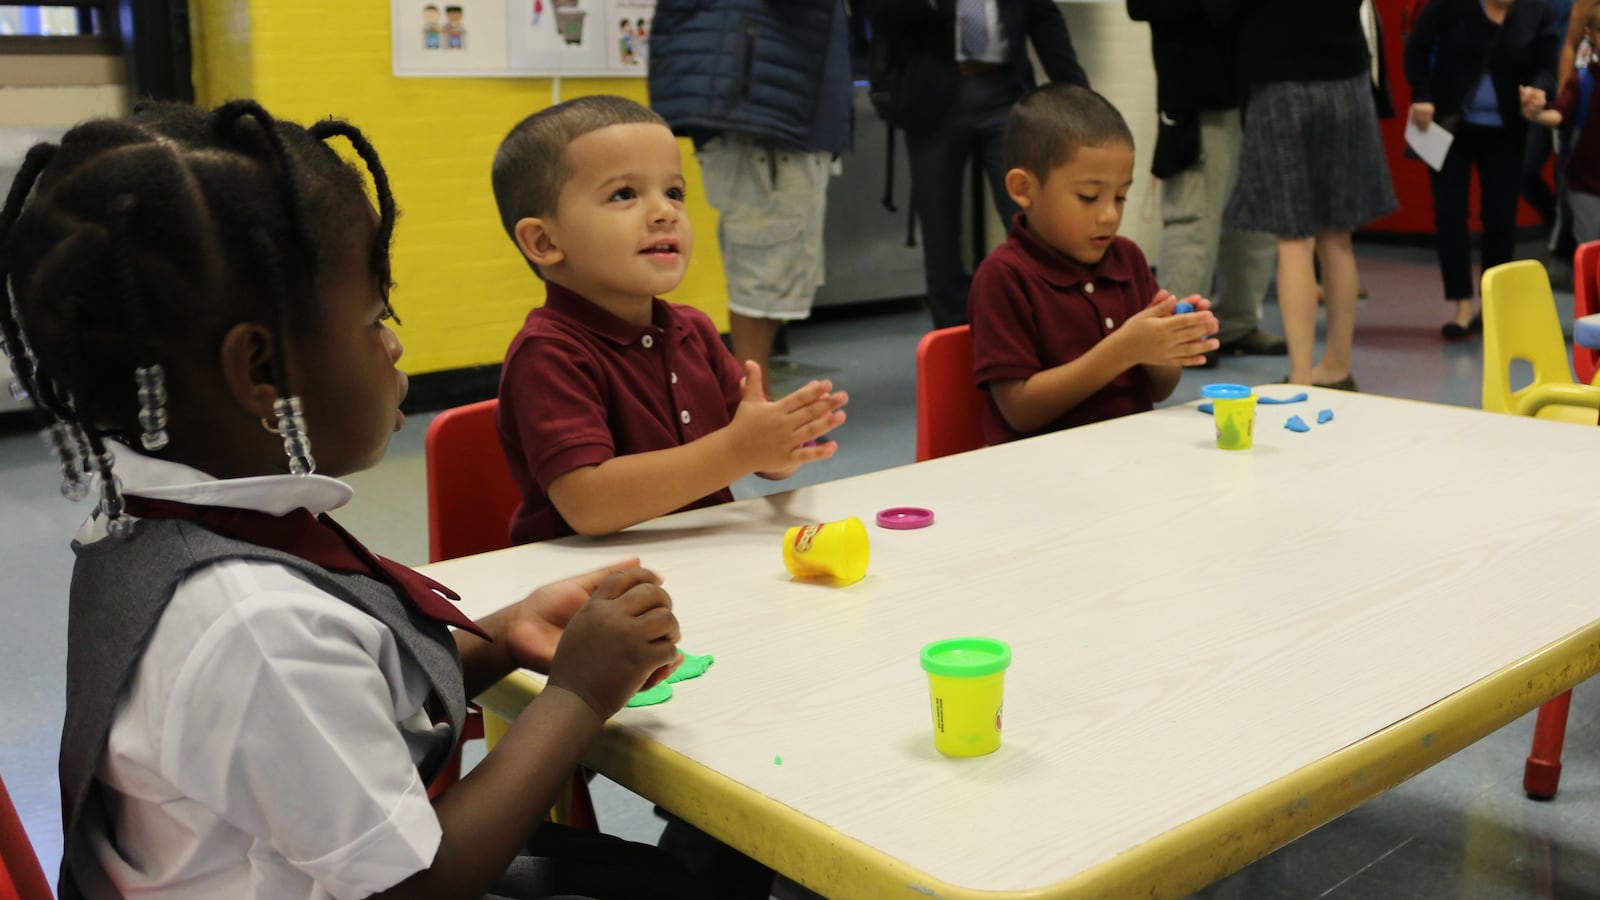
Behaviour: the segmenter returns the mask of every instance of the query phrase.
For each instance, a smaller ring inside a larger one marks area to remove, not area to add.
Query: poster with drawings
[[[468,75],[477,76],[503,74],[507,64],[505,33],[508,0],[396,0],[392,4],[392,42],[396,75]]]
[[[392,0],[394,71],[397,76],[468,76],[537,77],[560,76],[638,77],[646,74],[656,0],[462,0],[456,3],[417,2],[413,0]]]

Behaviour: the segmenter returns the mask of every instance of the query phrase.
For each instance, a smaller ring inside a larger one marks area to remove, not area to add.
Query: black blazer
[[[1503,123],[1511,127],[1522,127],[1519,85],[1542,88],[1553,97],[1556,88],[1555,75],[1562,35],[1559,21],[1545,0],[1515,0],[1498,29],[1484,14],[1478,0],[1429,0],[1415,19],[1405,45],[1404,66],[1414,103],[1433,103],[1436,120],[1450,121],[1463,111],[1467,99],[1486,70],[1494,86]]]
[[[956,0],[871,0],[869,14],[873,30],[874,53],[882,62],[887,84],[877,86],[888,94],[883,110],[892,124],[912,132],[925,132],[937,128],[950,108],[959,77],[956,66]],[[1006,41],[1011,50],[1010,75],[1020,94],[1037,84],[1025,45],[1031,42],[1049,79],[1088,86],[1088,79],[1077,58],[1064,18],[1053,0],[998,0],[998,10]]]

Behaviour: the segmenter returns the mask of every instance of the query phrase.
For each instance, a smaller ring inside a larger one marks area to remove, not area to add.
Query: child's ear
[[[253,418],[272,418],[274,402],[278,399],[277,380],[278,367],[284,364],[278,353],[278,345],[271,330],[259,323],[246,321],[235,325],[224,335],[219,351],[219,361],[222,377],[227,393],[240,408]]]
[[[1039,187],[1037,181],[1033,175],[1025,169],[1018,167],[1007,171],[1005,175],[1005,184],[1008,195],[1024,210],[1030,210],[1032,203],[1033,192]]]
[[[560,263],[564,258],[564,251],[555,245],[546,219],[530,217],[520,219],[513,228],[517,244],[527,259],[542,269]]]

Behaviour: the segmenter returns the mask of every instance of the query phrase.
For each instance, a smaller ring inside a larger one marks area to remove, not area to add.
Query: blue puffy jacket
[[[649,88],[651,107],[664,117],[676,132],[691,137],[699,144],[724,131],[740,131],[810,150],[843,153],[850,147],[852,116],[851,81],[847,22],[842,0],[658,0],[650,33]]]

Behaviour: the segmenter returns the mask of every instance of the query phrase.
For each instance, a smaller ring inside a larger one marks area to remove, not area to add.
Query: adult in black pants
[[[1064,19],[1053,0],[874,0],[870,8],[875,41],[887,41],[894,71],[888,104],[890,121],[905,131],[911,169],[913,205],[922,229],[924,266],[930,310],[936,329],[966,323],[970,275],[963,263],[960,242],[963,204],[962,175],[972,158],[981,160],[999,216],[1007,224],[1019,210],[1005,190],[1001,140],[1010,106],[1037,82],[1026,46],[1031,43],[1049,79],[1089,86],[1078,60]]]
[[[1525,91],[1553,92],[1561,35],[1559,23],[1545,0],[1430,0],[1417,16],[1405,47],[1405,72],[1412,89],[1411,120],[1423,130],[1437,122],[1456,136],[1440,171],[1430,171],[1435,217],[1436,245],[1446,301],[1452,305],[1452,318],[1441,327],[1444,338],[1459,339],[1481,330],[1481,316],[1474,311],[1474,282],[1469,240],[1468,199],[1472,169],[1478,172],[1482,229],[1481,264],[1484,269],[1512,260],[1527,124],[1522,115]]]

